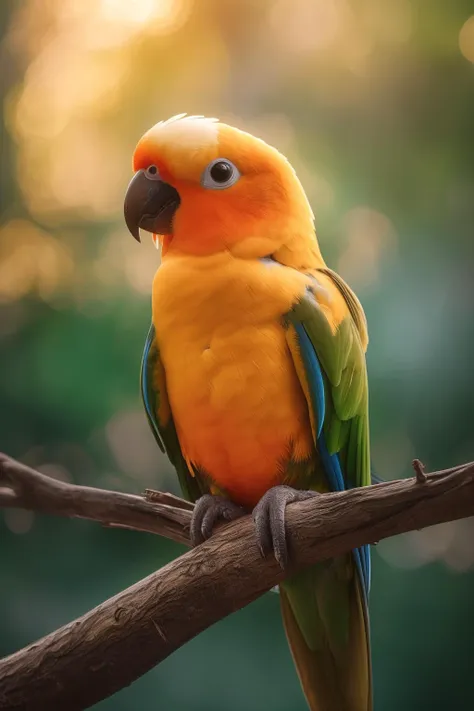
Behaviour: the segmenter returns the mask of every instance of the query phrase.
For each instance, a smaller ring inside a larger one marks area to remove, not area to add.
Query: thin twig
[[[159,491],[147,488],[144,493],[144,496],[147,501],[160,503],[190,511],[194,510],[194,504],[179,497],[173,494]]]
[[[415,472],[415,476],[418,483],[424,484],[427,480],[427,476],[426,476],[424,464],[418,459],[413,459],[412,466]]]

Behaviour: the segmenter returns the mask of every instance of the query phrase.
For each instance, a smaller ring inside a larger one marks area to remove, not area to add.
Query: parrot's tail
[[[288,641],[306,699],[311,711],[372,711],[372,687],[368,617],[365,597],[357,573],[342,581],[340,561],[347,563],[347,556],[338,560],[339,572],[331,568],[331,562],[319,564],[285,581],[280,587],[280,597],[283,620]]]

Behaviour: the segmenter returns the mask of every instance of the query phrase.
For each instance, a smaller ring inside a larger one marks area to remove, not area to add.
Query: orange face
[[[165,235],[164,242],[166,249],[199,255],[210,254],[227,250],[244,257],[261,257],[271,254],[285,242],[285,236],[290,232],[301,231],[302,223],[307,231],[312,232],[312,214],[302,187],[287,160],[275,149],[249,134],[210,119],[191,117],[179,117],[155,126],[142,137],[135,151],[133,165],[137,175],[153,178],[157,185],[161,182],[175,190],[179,198],[168,228],[161,226],[165,222],[147,220],[145,229]],[[146,177],[139,177],[143,184],[142,195],[149,195],[144,182]]]

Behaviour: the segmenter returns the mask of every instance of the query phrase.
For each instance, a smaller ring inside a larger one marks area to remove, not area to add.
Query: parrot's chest
[[[173,280],[172,317],[168,310],[165,317],[160,306],[171,303],[170,284],[155,279],[153,306],[155,327],[165,369],[168,394],[182,450],[187,459],[207,474],[217,487],[244,504],[253,505],[267,489],[283,479],[285,471],[284,463],[298,451],[299,455],[309,455],[311,448],[311,435],[306,403],[291,359],[282,319],[291,298],[271,304],[261,301],[265,287],[255,275],[247,273],[225,283],[218,279],[198,280],[192,292],[194,299],[185,298],[186,286],[177,289],[177,282]]]

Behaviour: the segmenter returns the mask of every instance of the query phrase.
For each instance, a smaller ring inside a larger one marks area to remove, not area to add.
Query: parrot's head
[[[322,262],[314,230],[313,215],[304,191],[292,167],[283,155],[263,141],[247,133],[212,119],[181,115],[153,126],[139,141],[133,157],[134,175],[126,193],[124,209],[127,226],[134,237],[140,241],[140,229],[148,231],[163,244],[163,254],[173,251],[195,255],[208,255],[228,250],[236,256],[250,259],[271,256],[278,261],[299,268],[320,266]]]

